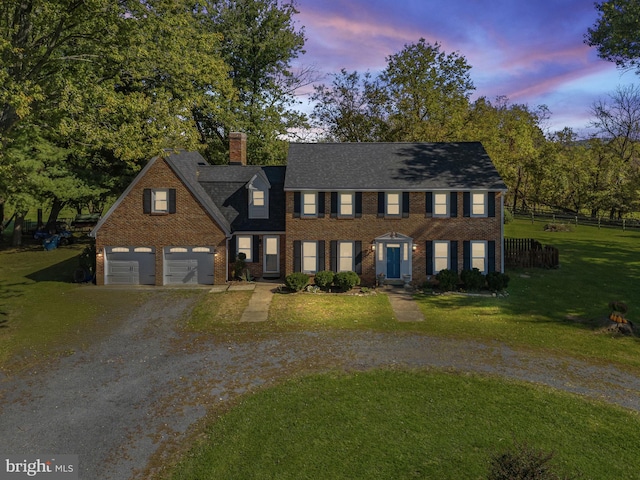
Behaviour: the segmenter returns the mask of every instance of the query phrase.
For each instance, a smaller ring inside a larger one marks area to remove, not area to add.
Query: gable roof
[[[476,142],[450,143],[291,143],[289,147],[285,190],[318,190],[322,191],[349,190],[372,191],[392,190],[413,191],[444,190],[483,190],[506,191],[507,188],[481,143]]]
[[[204,168],[209,165],[204,158],[197,152],[181,151],[175,152],[167,150],[164,155],[153,157],[137,175],[104,216],[99,221],[89,235],[95,237],[98,231],[105,222],[127,196],[135,186],[146,174],[149,169],[160,159],[164,159],[174,172],[194,195],[207,212],[219,225],[226,235],[230,235],[231,228],[229,223],[218,207],[206,193],[202,187],[198,182],[198,168]]]

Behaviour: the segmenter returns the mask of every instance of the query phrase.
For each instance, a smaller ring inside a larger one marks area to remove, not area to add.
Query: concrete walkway
[[[388,287],[386,290],[395,318],[399,322],[420,322],[425,320],[424,316],[417,303],[413,298],[413,294],[402,287]]]
[[[277,285],[273,283],[267,283],[260,282],[253,284],[255,288],[247,306],[244,311],[239,322],[262,322],[267,320],[270,305]]]

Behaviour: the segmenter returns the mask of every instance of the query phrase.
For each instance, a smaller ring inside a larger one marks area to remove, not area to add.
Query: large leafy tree
[[[636,68],[640,73],[640,3],[636,0],[611,0],[603,2],[596,3],[596,8],[599,13],[599,18],[593,27],[588,29],[585,39],[586,44],[597,48],[599,56],[606,60],[615,62],[619,67]]]
[[[28,174],[38,177],[38,166],[28,169],[24,159],[38,154],[44,144],[65,152],[65,175],[94,182],[92,191],[102,196],[109,178],[122,173],[124,164],[129,171],[134,172],[143,160],[167,147],[197,148],[201,140],[192,113],[195,107],[215,113],[225,111],[235,92],[228,75],[228,68],[220,54],[221,36],[206,26],[207,11],[187,0],[119,0],[5,0],[0,5],[0,135],[2,163],[6,178],[16,180],[11,186],[6,179],[0,187],[0,202],[31,196],[36,199],[49,198],[58,204],[71,200],[55,195],[54,189],[44,196],[44,183],[35,181],[28,183],[30,190],[17,188],[27,183],[17,181]],[[91,177],[84,174],[89,170],[101,172]],[[28,205],[24,199],[14,204]],[[38,138],[37,142],[24,140]]]
[[[216,162],[227,161],[228,132],[235,130],[245,131],[248,135],[248,163],[283,163],[286,157],[286,144],[283,137],[306,125],[306,118],[295,108],[299,102],[295,91],[314,80],[312,70],[307,68],[295,70],[292,65],[292,61],[304,53],[305,36],[303,28],[297,29],[294,16],[298,13],[294,2],[281,2],[277,0],[209,0],[206,4],[212,30],[223,37],[221,46],[223,58],[230,67],[229,75],[239,96],[228,104],[229,109],[223,116],[204,108],[196,108],[195,113],[202,140],[207,143],[209,157]]]

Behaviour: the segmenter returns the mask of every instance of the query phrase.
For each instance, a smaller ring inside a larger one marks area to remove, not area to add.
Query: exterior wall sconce
[[[371,246],[371,250],[375,252],[376,248],[376,247],[375,243],[372,243]]]
[[[102,248],[100,248],[97,253],[97,257],[103,257],[104,253],[104,249]]]
[[[417,245],[416,244],[412,244],[412,251],[414,251],[414,253],[417,249]]]

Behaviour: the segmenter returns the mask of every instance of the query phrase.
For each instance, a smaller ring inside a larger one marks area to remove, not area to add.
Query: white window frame
[[[305,217],[312,218],[318,216],[318,192],[301,192],[301,217]]]
[[[433,273],[436,274],[440,271],[446,269],[450,269],[450,241],[436,241],[434,240],[432,245],[433,247]],[[439,250],[444,249],[444,252]]]
[[[151,213],[169,213],[169,189],[153,189],[151,192]],[[157,198],[162,196],[165,198]],[[164,203],[164,209],[162,206]]]
[[[471,217],[488,217],[487,192],[483,192],[471,191],[470,194],[470,211]],[[482,199],[481,203],[477,200]]]
[[[337,255],[337,272],[350,271],[354,271],[355,251],[355,245],[353,241],[339,241],[337,247],[338,250]]]
[[[338,216],[342,218],[353,218],[355,215],[355,196],[354,192],[338,192]],[[350,200],[347,202],[343,201],[345,200]]]
[[[318,247],[318,243],[315,241],[303,241],[301,244],[301,271],[304,273],[308,273],[312,274],[317,272],[318,258],[317,251]]]
[[[449,217],[449,212],[450,192],[433,192],[433,217]],[[441,210],[444,206],[444,212],[439,212],[439,207]],[[444,202],[440,201],[444,198]]]
[[[392,191],[394,192],[385,192],[385,216],[390,217],[395,217],[393,218],[401,217],[402,213],[402,192]],[[391,203],[389,198],[393,195],[397,195],[397,203]],[[393,213],[389,210],[391,206],[397,206],[397,213]]]
[[[268,191],[266,190],[255,188],[251,188],[253,189],[249,189],[249,218],[253,219],[268,218]]]
[[[470,269],[477,268],[483,274],[487,274],[488,258],[488,241],[470,241],[470,253],[469,251],[470,258]],[[482,249],[482,255],[478,254],[480,253],[475,250],[481,247]]]
[[[245,262],[253,262],[252,254],[253,252],[253,235],[236,235],[236,255],[239,255],[241,253],[245,253],[246,257]]]

